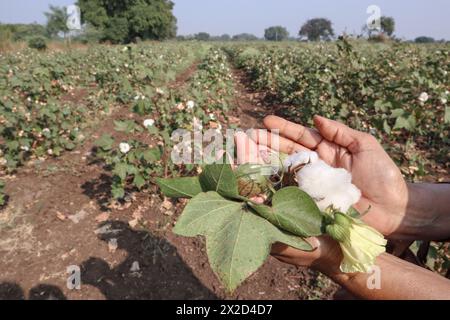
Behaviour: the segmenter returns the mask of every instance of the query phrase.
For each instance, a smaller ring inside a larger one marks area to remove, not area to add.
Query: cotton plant
[[[338,242],[343,252],[343,259],[339,268],[345,273],[368,272],[375,262],[376,257],[385,251],[386,242],[381,234],[360,220],[360,214],[352,207],[360,200],[361,192],[352,182],[351,174],[343,168],[334,168],[325,163],[315,152],[299,152],[290,156],[276,153],[267,149],[257,150],[257,155],[239,164],[230,165],[229,155],[223,154],[223,162],[204,166],[197,177],[192,177],[169,179],[157,179],[162,192],[168,197],[190,199],[174,228],[176,234],[189,237],[200,235],[205,237],[210,265],[227,289],[232,292],[248,277],[262,265],[270,253],[270,245],[275,242],[280,242],[304,251],[310,251],[314,249],[305,239],[327,234]]]

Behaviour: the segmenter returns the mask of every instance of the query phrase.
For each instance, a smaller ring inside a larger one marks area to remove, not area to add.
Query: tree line
[[[207,41],[251,41],[260,40],[257,36],[247,33],[243,33],[232,36],[228,34],[213,36],[206,32],[200,32],[196,34],[187,36],[177,35],[177,20],[173,13],[174,3],[169,0],[123,0],[119,1],[107,0],[78,0],[76,4],[80,7],[81,15],[82,31],[76,34],[76,39],[85,42],[108,42],[114,44],[134,42],[141,40],[157,40],[176,39],[180,41],[190,40]],[[68,14],[65,7],[50,6],[49,11],[45,13],[47,20],[46,26],[36,24],[24,25],[26,24],[4,25],[0,24],[0,42],[7,38],[16,41],[23,41],[35,37],[55,38],[72,34],[67,25]],[[264,39],[268,41],[300,40],[307,41],[329,41],[334,39],[335,33],[331,20],[324,18],[313,18],[305,22],[298,31],[297,37],[291,37],[287,29],[282,26],[272,26],[264,30]],[[395,30],[395,20],[391,17],[381,17],[379,30],[369,30],[366,25],[362,30],[362,34],[357,37],[367,36],[368,40],[378,40],[393,37]],[[415,39],[416,43],[431,43],[436,41],[430,37],[422,36]]]

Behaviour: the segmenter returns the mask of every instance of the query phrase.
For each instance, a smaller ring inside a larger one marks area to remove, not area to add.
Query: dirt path
[[[272,258],[253,276],[241,286],[233,296],[227,296],[208,264],[203,239],[177,237],[170,231],[184,204],[163,202],[156,188],[132,195],[125,204],[107,206],[109,198],[110,176],[99,164],[91,161],[90,156],[95,140],[104,133],[118,135],[114,131],[114,120],[136,117],[125,107],[118,107],[104,120],[97,124],[89,138],[79,150],[65,154],[59,158],[28,165],[7,183],[7,192],[11,199],[8,205],[0,214],[0,299],[207,299],[226,298],[249,299],[297,299],[330,297],[334,289],[327,281],[308,270],[285,265]],[[273,110],[264,103],[263,95],[250,90],[245,76],[240,70],[234,70],[237,109],[233,117],[242,128],[259,127],[263,116]],[[73,291],[67,287],[67,268],[79,265],[81,272],[81,288]],[[198,64],[194,64],[169,85],[173,90],[182,87],[196,71]],[[325,288],[316,291],[316,286]]]
[[[105,204],[109,198],[109,187],[110,177],[99,164],[90,162],[90,154],[96,139],[105,133],[114,134],[114,120],[134,117],[127,107],[117,107],[106,119],[97,124],[90,137],[80,149],[65,154],[61,157],[40,163],[31,163],[8,181],[6,191],[10,198],[8,205],[0,214],[0,299],[10,298],[99,299],[135,299],[214,298],[213,294],[198,281],[170,243],[161,236],[161,232],[170,224],[171,219],[160,212],[161,202],[154,189],[135,196],[123,205],[107,208]],[[66,283],[68,275],[67,268],[71,266],[81,266],[82,283],[81,290],[68,290]],[[174,89],[184,84],[196,70],[196,63],[184,72],[169,86]],[[138,220],[142,225],[136,226]]]
[[[317,273],[305,268],[297,268],[280,262],[274,258],[270,258],[267,262],[258,272],[255,278],[262,276],[271,279],[267,282],[268,292],[278,292],[278,299],[328,299],[332,298],[338,287],[325,277]],[[263,128],[263,120],[265,116],[272,114],[278,114],[282,106],[277,106],[270,103],[264,92],[257,92],[251,88],[251,83],[247,75],[241,70],[233,68],[233,76],[236,91],[235,100],[237,108],[234,112],[234,119],[238,119],[240,128],[245,130],[255,128]],[[268,281],[264,279],[250,279],[249,282],[255,282]]]

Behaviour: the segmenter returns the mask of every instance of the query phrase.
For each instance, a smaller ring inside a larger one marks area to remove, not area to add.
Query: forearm
[[[379,268],[379,272],[368,274],[363,273],[349,274],[342,273],[339,269],[339,263],[334,262],[318,269],[356,296],[363,299],[378,300],[398,300],[429,299],[450,300],[450,280],[445,278],[425,269],[409,263],[388,254],[382,254],[376,259],[376,264]]]
[[[402,222],[401,229],[402,234],[409,236],[415,239],[426,240],[445,240],[450,238],[450,184],[433,184],[417,183],[408,185],[409,195],[405,218]]]

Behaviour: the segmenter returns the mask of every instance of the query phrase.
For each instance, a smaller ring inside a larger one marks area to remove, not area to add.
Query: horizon
[[[385,0],[375,2],[364,0],[344,0],[337,3],[330,0],[318,0],[313,3],[309,1],[284,0],[283,2],[270,0],[248,0],[244,3],[236,1],[180,0],[174,0],[175,5],[173,13],[177,19],[178,35],[191,35],[201,32],[206,32],[214,36],[225,34],[234,35],[242,33],[250,33],[262,38],[266,27],[277,25],[287,27],[291,37],[297,37],[301,25],[309,19],[317,17],[325,17],[332,21],[336,36],[345,32],[351,34],[359,34],[369,15],[365,12],[369,5],[374,4],[380,7],[382,15],[394,17],[396,24],[395,34],[399,39],[411,40],[421,36],[428,36],[439,40],[443,39],[450,40],[450,20],[446,19],[446,13],[450,11],[450,2],[443,0],[435,0],[431,6],[428,1],[420,0],[410,1],[400,0],[393,3]],[[44,14],[50,4],[58,6],[66,6],[77,2],[73,0],[50,0],[36,2],[29,0],[17,0],[13,2],[0,0],[0,23],[34,23],[45,24],[46,20]]]

